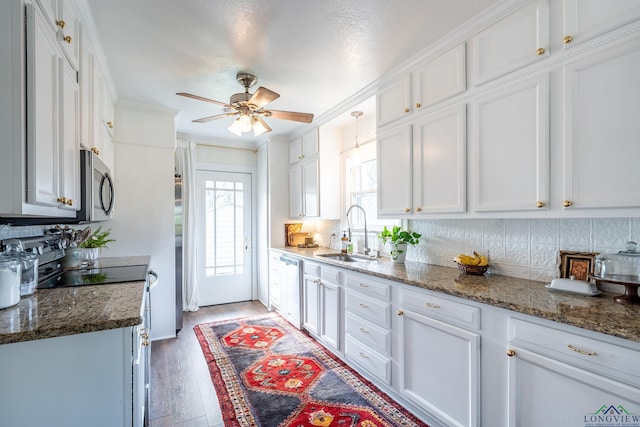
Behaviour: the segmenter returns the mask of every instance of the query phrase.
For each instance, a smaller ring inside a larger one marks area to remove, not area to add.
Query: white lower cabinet
[[[391,336],[391,317],[390,284],[357,274],[349,273],[346,280],[345,324],[346,334],[345,355],[348,361],[355,364],[380,381],[389,386],[392,382],[392,364],[390,340]]]
[[[640,426],[640,343],[629,341],[471,301],[336,267],[304,260],[304,326],[310,333],[362,375],[430,426],[479,426],[504,427],[573,426],[580,427],[609,425]],[[602,419],[617,420],[630,415],[629,423],[603,424]],[[340,297],[343,286],[345,299],[343,308]],[[340,330],[344,333],[342,344]]]
[[[341,352],[341,343],[342,317],[341,294],[342,272],[335,268],[323,266],[304,260],[303,265],[303,327],[326,346],[334,352]]]
[[[122,328],[11,344],[0,345],[0,371],[2,398],[0,402],[0,423],[4,426],[100,426],[104,427],[123,426],[141,426],[141,419],[136,402],[144,396],[144,371],[140,372],[137,366],[140,337],[139,327]]]
[[[400,376],[397,386],[401,394],[447,425],[456,426],[480,426],[480,333],[454,326],[447,318],[452,318],[453,323],[461,323],[479,321],[479,309],[418,292],[403,290],[400,297],[401,301],[398,316],[399,353],[397,354]]]
[[[640,424],[640,368],[638,352],[626,347],[573,333],[516,319],[510,319],[510,344],[507,351],[509,371],[508,390],[509,426],[515,427],[554,426],[593,426],[610,425],[623,426]]]

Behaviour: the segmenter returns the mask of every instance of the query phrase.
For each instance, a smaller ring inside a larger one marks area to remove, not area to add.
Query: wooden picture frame
[[[593,275],[595,266],[595,258],[600,253],[592,252],[583,252],[561,251],[559,252],[560,262],[560,278],[569,278],[573,275],[576,280],[581,280],[588,281],[590,275]]]

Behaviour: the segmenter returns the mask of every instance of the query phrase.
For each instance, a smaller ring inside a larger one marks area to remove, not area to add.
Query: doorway
[[[196,174],[197,188],[197,256],[198,306],[205,306],[252,300],[252,292],[252,213],[251,174],[245,173],[198,170]]]

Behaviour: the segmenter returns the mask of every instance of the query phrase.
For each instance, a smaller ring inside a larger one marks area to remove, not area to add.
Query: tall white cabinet
[[[42,216],[53,218],[74,218],[80,207],[79,148],[93,149],[98,140],[105,147],[103,161],[113,168],[113,151],[110,147],[110,136],[96,138],[98,127],[92,124],[94,111],[106,111],[107,116],[100,116],[101,120],[113,123],[113,97],[111,91],[105,90],[98,91],[93,88],[93,74],[101,74],[100,85],[107,87],[108,72],[95,61],[95,47],[83,31],[83,25],[76,0],[17,0],[0,4],[0,26],[2,30],[0,41],[0,54],[4,60],[5,70],[0,76],[0,132],[3,142],[0,146],[0,217]]]

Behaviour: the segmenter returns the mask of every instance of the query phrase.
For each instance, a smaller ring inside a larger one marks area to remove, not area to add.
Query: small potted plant
[[[377,236],[382,240],[383,244],[389,243],[391,247],[390,256],[395,263],[404,263],[406,257],[406,253],[408,245],[416,246],[420,241],[421,234],[407,230],[403,230],[401,226],[393,226],[391,230],[384,226],[383,231]]]
[[[99,226],[96,230],[83,241],[79,246],[82,250],[82,258],[87,261],[94,261],[98,258],[101,249],[107,247],[107,244],[116,240],[110,239],[111,229],[102,231],[102,226]]]

